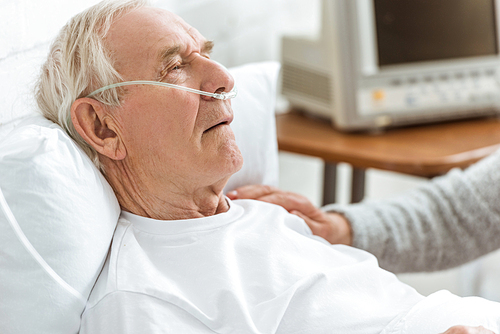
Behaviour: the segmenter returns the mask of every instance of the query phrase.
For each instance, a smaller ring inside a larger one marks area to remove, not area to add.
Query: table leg
[[[365,169],[355,168],[353,166],[352,171],[352,176],[351,199],[351,203],[356,203],[360,202],[364,198],[365,192]]]
[[[335,203],[336,199],[336,180],[337,166],[335,163],[325,162],[324,165],[323,193],[323,205]]]

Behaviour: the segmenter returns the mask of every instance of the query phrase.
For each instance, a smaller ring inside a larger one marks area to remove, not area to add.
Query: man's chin
[[[237,152],[234,152],[233,163],[235,169],[233,173],[231,174],[234,174],[242,169],[243,165],[243,156],[237,145],[235,143],[235,145]]]

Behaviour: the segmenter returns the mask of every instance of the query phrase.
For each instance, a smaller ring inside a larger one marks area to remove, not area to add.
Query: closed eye
[[[184,65],[178,63],[170,67],[168,67],[161,71],[159,81],[163,81],[169,76],[175,75],[176,73],[184,67]]]

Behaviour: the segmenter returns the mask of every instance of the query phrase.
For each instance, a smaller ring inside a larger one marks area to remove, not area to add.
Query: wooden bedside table
[[[430,178],[447,172],[454,167],[464,168],[485,157],[500,148],[500,118],[484,118],[391,129],[379,134],[341,132],[333,128],[330,122],[309,117],[294,111],[276,116],[278,144],[280,150],[307,155],[323,159],[325,163],[323,198],[323,204],[335,203],[335,189],[336,163],[345,162],[353,166],[352,194],[351,199],[353,203],[361,201],[364,196],[365,169],[373,168]]]

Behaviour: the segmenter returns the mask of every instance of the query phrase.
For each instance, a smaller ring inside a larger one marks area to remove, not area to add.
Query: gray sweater
[[[351,223],[353,234],[353,246],[372,252],[379,260],[381,267],[396,273],[440,270],[460,265],[477,258],[500,247],[500,151],[497,152],[473,165],[464,171],[456,169],[441,177],[436,178],[427,184],[411,192],[390,200],[367,201],[357,204],[344,206],[328,205],[323,209],[343,213]]]

